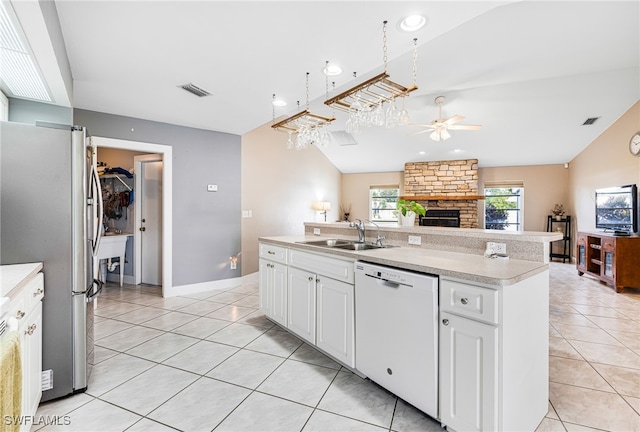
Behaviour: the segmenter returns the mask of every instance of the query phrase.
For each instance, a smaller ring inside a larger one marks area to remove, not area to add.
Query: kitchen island
[[[260,306],[267,316],[283,328],[297,335],[360,375],[365,375],[358,368],[359,362],[357,324],[354,267],[361,263],[372,263],[413,272],[437,276],[439,282],[437,315],[431,327],[423,329],[436,337],[438,388],[437,411],[427,413],[452,430],[534,430],[547,413],[548,403],[548,293],[549,283],[547,242],[555,240],[556,233],[508,233],[485,230],[445,230],[423,227],[367,229],[367,242],[373,242],[379,236],[386,237],[384,243],[393,247],[352,250],[309,244],[324,239],[356,239],[356,232],[346,224],[306,224],[306,236],[260,237]],[[483,254],[487,241],[504,241],[513,254],[523,258],[486,258]],[[394,320],[394,313],[420,314],[420,305],[406,303],[406,311],[381,313],[380,320]],[[410,236],[421,236],[421,246],[411,245],[404,239]],[[400,397],[411,403],[409,391],[401,390],[393,390]],[[441,251],[438,236],[446,242]],[[389,375],[399,367],[386,369]],[[398,359],[409,353],[397,352]],[[308,235],[319,230],[321,235]]]

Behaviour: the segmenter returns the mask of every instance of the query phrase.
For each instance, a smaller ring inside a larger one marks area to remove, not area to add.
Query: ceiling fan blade
[[[456,130],[477,130],[481,129],[482,125],[452,125],[447,127],[449,128],[447,129]]]
[[[463,120],[464,120],[465,117],[460,115],[456,115],[444,121],[443,123],[447,125],[451,125],[455,123],[457,123]]]
[[[426,129],[419,131],[406,135],[409,136],[414,136],[430,132],[432,132],[432,129]]]

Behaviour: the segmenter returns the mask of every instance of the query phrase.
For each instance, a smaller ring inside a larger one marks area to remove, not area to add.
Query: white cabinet
[[[287,327],[293,332],[314,345],[316,342],[316,274],[314,273],[292,267],[288,268],[288,323]]]
[[[548,269],[521,281],[505,286],[492,286],[444,277],[440,278],[440,421],[455,431],[494,431],[535,430],[548,408]]]
[[[259,268],[260,266],[260,280],[259,285],[261,310],[265,313],[265,315],[283,326],[287,326],[287,266],[283,264],[270,261],[264,259],[260,259]]]
[[[259,254],[260,258],[259,263],[260,276],[259,281],[260,303],[260,308],[266,316],[278,323],[286,327],[287,325],[287,301],[288,297],[287,288],[287,249],[273,245],[260,243],[259,248]]]
[[[18,325],[17,330],[20,336],[22,379],[22,399],[21,403],[22,409],[21,414],[22,418],[35,415],[42,396],[41,376],[42,366],[42,301],[44,294],[44,280],[43,273],[34,273],[25,280],[20,281],[19,286],[10,292],[9,316],[16,318]],[[22,422],[21,431],[28,431],[32,425],[28,422]],[[3,266],[3,274],[6,268],[23,266],[23,268],[31,265],[16,265],[14,266]]]
[[[447,313],[441,311],[440,340],[440,381],[441,385],[440,398],[440,415],[442,423],[457,431],[496,431],[497,417],[497,360],[498,327]]]
[[[343,363],[351,367],[355,367],[354,346],[355,342],[354,331],[354,285],[339,281],[323,276],[318,276],[317,285],[317,346]]]

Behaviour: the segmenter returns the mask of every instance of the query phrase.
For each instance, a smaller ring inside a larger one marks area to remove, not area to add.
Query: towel
[[[21,403],[22,395],[22,374],[20,344],[20,334],[16,331],[10,331],[0,339],[0,432],[18,432],[20,428]]]

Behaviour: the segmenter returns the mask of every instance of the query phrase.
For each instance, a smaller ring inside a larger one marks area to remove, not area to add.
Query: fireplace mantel
[[[414,196],[408,195],[403,195],[398,198],[405,200],[422,201],[434,201],[445,200],[453,201],[476,200],[484,200],[486,196],[482,195],[418,195]]]

